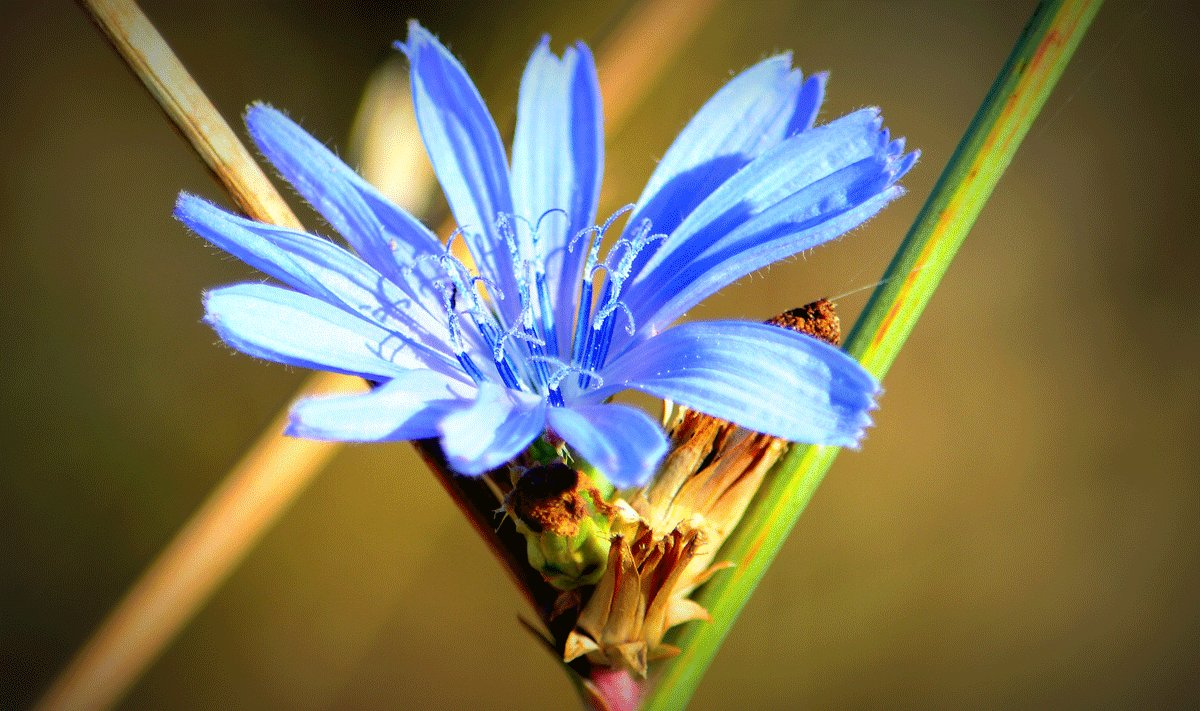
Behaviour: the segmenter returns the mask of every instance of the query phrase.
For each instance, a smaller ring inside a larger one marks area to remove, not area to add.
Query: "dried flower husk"
[[[690,620],[709,619],[705,609],[679,592],[681,579],[697,552],[704,544],[704,532],[682,525],[661,537],[627,508],[610,545],[606,571],[579,616],[575,628],[566,639],[564,659],[569,662],[585,654],[592,663],[628,669],[644,677],[650,660],[676,655],[679,649],[663,643],[664,634],[671,627]]]
[[[766,475],[790,446],[784,440],[740,428],[729,422],[683,408],[671,408],[665,423],[672,440],[672,447],[655,479],[646,487],[630,491],[613,503],[616,513],[611,522],[612,537],[604,573],[584,605],[563,650],[567,662],[586,655],[591,663],[626,669],[645,677],[650,660],[676,655],[679,650],[663,641],[668,629],[683,622],[708,619],[708,611],[687,596],[727,563],[714,563],[719,548],[739,522]],[[822,300],[776,316],[769,323],[809,334],[837,345],[840,339],[840,326],[832,303]]]

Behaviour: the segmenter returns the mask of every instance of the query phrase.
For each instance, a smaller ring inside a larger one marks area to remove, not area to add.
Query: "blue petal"
[[[654,232],[668,234],[710,193],[757,156],[770,149],[807,121],[814,101],[820,98],[813,85],[807,94],[803,93],[800,71],[791,69],[791,54],[782,54],[765,60],[739,74],[722,88],[701,108],[675,140],[652,175],[638,202],[638,208],[629,221],[630,229],[636,229],[643,219],[650,219]],[[641,263],[654,251],[652,247],[644,253]],[[793,117],[801,115],[793,127]]]
[[[365,394],[315,397],[302,400],[292,408],[287,433],[292,436],[323,440],[360,442],[409,440],[435,437],[439,435],[438,425],[447,415],[470,404],[474,388],[431,371],[413,370],[399,375],[389,382]]]
[[[241,284],[212,290],[205,295],[206,320],[229,346],[253,356],[284,364],[361,376],[368,379],[385,380],[395,377],[407,369],[423,367],[423,363],[411,358],[411,351],[399,348],[394,335],[387,330],[313,297],[286,289],[264,284]]]
[[[626,290],[624,298],[628,306],[640,313],[651,298],[662,292],[664,283],[702,255],[713,244],[758,214],[833,172],[871,155],[879,146],[881,120],[876,109],[866,109],[786,140],[756,159],[724,183],[701,203],[678,227],[647,262]]]
[[[419,279],[409,278],[407,293],[354,255],[330,242],[304,233],[261,223],[231,214],[198,197],[182,193],[176,205],[175,216],[202,237],[250,265],[306,293],[343,308],[393,332],[417,349],[431,362],[452,363],[454,358],[447,351],[448,331],[444,316],[438,316],[434,308],[441,308],[435,297]]]
[[[546,418],[546,405],[541,397],[513,391],[486,381],[480,385],[477,398],[470,406],[445,417],[439,425],[442,448],[451,467],[460,474],[480,475],[513,459],[527,447],[544,429]]]
[[[910,168],[916,155],[902,155],[903,142],[889,141],[887,130],[881,130],[877,111],[869,108],[794,137],[760,157],[719,188],[685,220],[624,293],[625,303],[641,316],[640,329],[661,329],[709,294],[756,269],[837,236],[861,223],[899,193],[888,188]],[[888,196],[882,201],[874,200],[880,194]]]
[[[567,250],[568,242],[579,231],[594,224],[603,170],[603,121],[599,86],[592,54],[581,42],[567,49],[561,60],[550,51],[547,36],[533,53],[522,78],[512,161],[513,198],[517,214],[536,222],[545,215],[539,235],[547,258],[547,282],[554,305],[565,352],[578,297],[579,277],[587,247]],[[565,211],[566,215],[546,212],[555,209]]]
[[[812,128],[824,99],[828,75],[825,71],[808,77],[804,82],[797,98],[794,112],[790,120],[787,135],[791,136]]]
[[[798,442],[856,447],[870,421],[869,414],[880,387],[858,363],[839,350],[812,337],[765,324],[727,321],[683,324],[670,329],[642,343],[604,369],[602,395],[624,388],[634,388],[760,432]]]
[[[426,149],[450,206],[483,276],[496,282],[507,297],[498,303],[509,324],[515,323],[520,307],[509,250],[496,225],[497,215],[513,213],[507,161],[498,130],[479,93],[461,65],[441,43],[413,20],[409,25],[408,42],[395,44],[409,59],[415,112]]]
[[[602,473],[614,484],[621,487],[642,485],[653,476],[660,460],[667,450],[668,442],[659,424],[638,408],[617,404],[600,404],[596,405],[578,405],[566,408],[552,407],[548,409],[547,419],[550,427],[590,464]]]
[[[424,225],[387,199],[317,140],[280,112],[265,105],[257,104],[250,107],[245,118],[251,136],[261,151],[280,173],[353,247],[365,260],[385,275],[392,277],[403,265],[412,265],[417,256],[440,252],[440,242]]]
[[[776,262],[834,239],[858,226],[877,213],[888,203],[904,193],[899,185],[876,192],[885,186],[869,184],[863,192],[875,195],[856,205],[864,197],[853,193],[827,195],[828,203],[813,203],[809,193],[820,191],[823,186],[819,184],[756,217],[732,232],[724,239],[679,271],[665,275],[666,279],[653,295],[634,307],[640,315],[637,340],[664,329],[705,298],[743,277]]]
[[[828,124],[788,139],[763,154],[716,189],[682,222],[645,266],[635,282],[645,280],[674,253],[693,254],[701,252],[711,243],[744,221],[838,170],[879,153],[886,153],[887,145],[880,145],[881,123],[878,110],[872,108],[858,111]],[[676,268],[668,265],[667,272]]]

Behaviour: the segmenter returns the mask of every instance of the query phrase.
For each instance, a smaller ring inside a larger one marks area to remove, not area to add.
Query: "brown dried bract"
[[[679,649],[663,643],[666,630],[685,621],[708,618],[708,614],[701,606],[681,595],[677,589],[686,570],[704,541],[704,532],[683,525],[660,537],[639,520],[627,533],[614,536],[609,554],[608,569],[580,614],[575,630],[570,633],[565,645],[564,660],[569,661],[585,655],[594,663],[628,669],[645,678],[649,661],[678,654]]]
[[[825,298],[788,311],[769,319],[767,323],[810,335],[835,346],[841,345],[840,321],[836,313],[834,304]]]

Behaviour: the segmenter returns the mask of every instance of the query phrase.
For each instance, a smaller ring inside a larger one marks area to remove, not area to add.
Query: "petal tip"
[[[282,111],[262,102],[254,102],[248,106],[243,116],[243,121],[252,140],[261,153],[265,156],[275,165],[275,160],[269,158],[272,154],[271,147],[285,141],[289,131],[303,131]]]
[[[320,435],[320,430],[314,427],[312,422],[306,421],[306,412],[311,404],[324,398],[320,397],[305,397],[296,401],[289,410],[288,419],[283,432],[287,436],[306,439],[327,439]]]
[[[175,203],[172,213],[175,218],[190,227],[196,218],[196,212],[208,205],[207,201],[194,194],[185,191],[181,191],[177,197]]]
[[[792,50],[784,50],[768,58],[767,62],[777,63],[782,67],[789,71],[793,69],[794,54]]]
[[[207,324],[215,328],[219,319],[216,301],[221,297],[222,288],[216,288],[204,291],[201,296],[201,302],[205,312],[202,321]]]
[[[283,112],[267,103],[260,101],[255,101],[247,106],[243,115],[243,120],[249,128],[265,121],[281,118],[284,116]]]
[[[917,149],[900,158],[895,169],[895,179],[899,179],[908,173],[914,167],[921,157],[921,151]]]
[[[393,47],[402,52],[412,61],[425,45],[439,45],[438,41],[431,32],[422,26],[418,20],[410,19],[407,24],[408,35],[404,41],[398,40],[393,43]]]
[[[296,438],[305,438],[305,429],[302,423],[301,416],[297,411],[303,402],[296,404],[289,413],[288,421],[284,428],[283,435]]]

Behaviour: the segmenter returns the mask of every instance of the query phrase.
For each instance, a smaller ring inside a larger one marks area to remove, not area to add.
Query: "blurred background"
[[[1108,2],[889,377],[882,410],[862,452],[841,456],[695,697],[695,708],[1195,707],[1200,701],[1200,386],[1195,209],[1199,195],[1195,88],[1200,17],[1191,3]],[[185,232],[169,215],[180,189],[229,201],[80,10],[70,3],[11,0],[0,6],[0,305],[5,335],[0,384],[0,709],[30,704],[298,386],[305,374],[231,354],[200,321],[203,289],[257,276]],[[568,709],[574,693],[555,663],[516,623],[525,604],[409,446],[348,447],[302,496],[129,694],[124,708],[366,709],[371,708]],[[889,127],[924,152],[905,198],[852,236],[755,276],[711,300],[691,316],[764,318],[789,307],[871,284],[881,274],[1031,12],[1033,3],[725,1],[608,145],[605,208],[631,201],[677,130],[732,73],[777,50],[793,49],[800,68],[832,71],[823,121],[868,104],[882,105]],[[146,11],[227,118],[259,99],[283,108],[344,155],[361,90],[413,16],[438,33],[465,62],[505,132],[511,130],[520,70],[541,33],[599,43],[628,9],[628,3],[263,3],[146,1]],[[839,302],[846,324],[867,300],[864,291]]]

